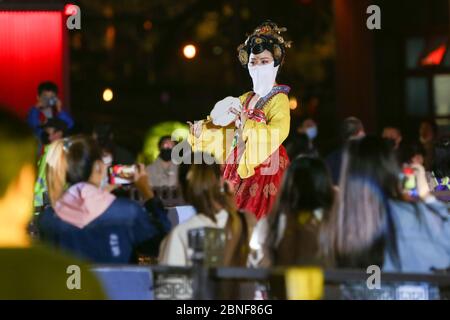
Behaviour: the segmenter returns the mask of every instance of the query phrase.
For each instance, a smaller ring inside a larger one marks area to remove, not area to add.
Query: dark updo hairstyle
[[[274,60],[274,67],[278,66],[282,64],[285,58],[286,48],[290,48],[292,42],[288,41],[285,41],[281,34],[283,32],[287,31],[287,29],[278,27],[277,24],[270,21],[266,21],[256,28],[252,34],[248,37],[246,41],[237,48],[239,61],[246,68],[249,61],[250,54],[259,54],[265,50],[267,50],[272,53]]]

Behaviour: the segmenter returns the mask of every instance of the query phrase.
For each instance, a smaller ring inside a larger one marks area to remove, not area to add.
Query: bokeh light
[[[106,102],[110,102],[113,98],[113,92],[110,88],[106,88],[103,92],[103,100]]]
[[[152,22],[150,20],[146,20],[143,25],[143,28],[147,31],[151,30],[153,26]]]
[[[197,50],[197,49],[194,45],[190,44],[186,45],[185,45],[183,49],[183,55],[188,59],[192,59],[196,56]]]
[[[291,110],[295,110],[298,106],[298,102],[296,97],[290,97],[289,102],[290,108]]]

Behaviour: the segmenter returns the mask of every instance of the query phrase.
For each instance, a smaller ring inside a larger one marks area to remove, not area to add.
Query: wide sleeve
[[[266,117],[266,123],[258,122],[254,120],[248,119],[243,127],[242,137],[245,143],[246,147],[238,166],[238,173],[241,178],[247,178],[254,175],[256,167],[261,164],[270,157],[270,155],[276,151],[287,137],[289,133],[290,125],[290,115],[289,100],[287,94],[276,94],[264,109]]]
[[[198,138],[193,135],[189,132],[188,140],[193,152],[204,152],[212,154],[216,158],[219,163],[225,163],[226,158],[230,150],[232,143],[234,135],[234,123],[226,127],[215,126],[209,116],[206,120],[202,120],[202,132]]]
[[[206,152],[212,154],[217,160],[221,164],[225,163],[227,157],[231,150],[235,132],[235,124],[233,123],[225,127],[222,127],[214,125],[209,115],[206,119],[202,120],[202,131],[200,137],[196,137],[189,132],[188,140],[193,152]],[[248,92],[238,97],[243,105],[249,93]]]

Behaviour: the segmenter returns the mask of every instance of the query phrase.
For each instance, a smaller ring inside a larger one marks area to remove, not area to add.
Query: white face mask
[[[275,67],[273,62],[265,65],[258,65],[254,66],[248,65],[249,72],[253,82],[253,91],[261,97],[266,96],[272,89],[274,85],[279,66]]]
[[[108,167],[112,165],[112,160],[113,160],[111,155],[105,155],[107,156],[103,156],[102,159],[103,163]]]

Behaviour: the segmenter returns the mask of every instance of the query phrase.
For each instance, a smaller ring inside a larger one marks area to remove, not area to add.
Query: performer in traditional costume
[[[206,120],[198,121],[191,125],[191,133],[188,140],[193,150],[210,152],[224,164],[224,178],[232,185],[236,195],[237,206],[240,210],[254,213],[258,219],[266,215],[271,209],[277,195],[283,174],[290,161],[282,144],[288,135],[290,122],[290,112],[288,95],[290,87],[276,83],[276,78],[278,71],[284,60],[286,48],[290,48],[290,42],[285,41],[281,34],[287,28],[280,28],[274,23],[269,21],[262,24],[238,47],[238,55],[240,63],[248,70],[253,82],[253,90],[244,94],[238,98],[228,97],[218,102]]]

